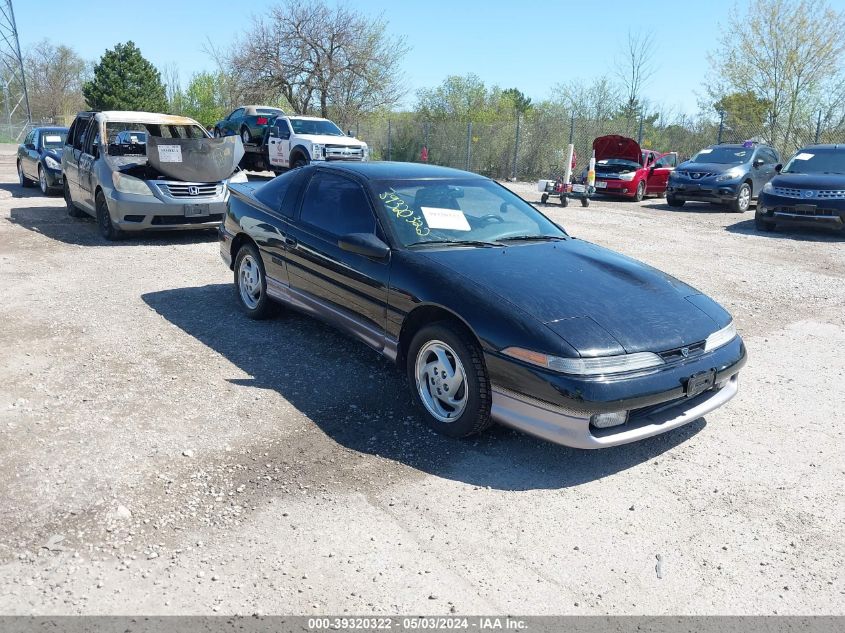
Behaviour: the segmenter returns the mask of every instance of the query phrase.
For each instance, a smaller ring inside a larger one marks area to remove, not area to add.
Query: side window
[[[667,154],[657,160],[655,167],[660,168],[672,168],[676,167],[677,155],[675,154]]]
[[[78,119],[74,119],[68,131],[65,142],[66,145],[73,145],[73,138],[75,133],[78,126]]]
[[[766,164],[776,164],[778,161],[777,156],[773,150],[767,148],[763,148],[761,151],[761,156]]]
[[[28,145],[33,143],[35,133],[34,131],[30,131],[27,135],[24,140],[24,145]]]
[[[276,125],[278,132],[278,137],[282,139],[289,139],[291,134],[290,133],[290,129],[287,122],[283,120],[277,121]]]
[[[92,126],[93,119],[89,118],[90,119],[78,119],[75,124],[76,130],[75,128],[72,144],[74,149],[82,151],[84,146],[84,141],[88,128]]]
[[[238,108],[230,114],[227,118],[227,120],[232,120],[234,119],[242,116],[244,111],[244,108]]]
[[[292,217],[294,213],[294,207],[298,193],[301,188],[303,173],[299,170],[293,170],[284,173],[263,186],[256,192],[255,196],[258,200],[287,217]]]
[[[333,174],[317,173],[308,184],[301,210],[300,221],[333,236],[341,236],[351,233],[374,233],[376,226],[375,217],[365,193],[359,184]]]

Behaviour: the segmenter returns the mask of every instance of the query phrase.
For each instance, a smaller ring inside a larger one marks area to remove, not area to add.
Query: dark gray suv
[[[742,213],[748,210],[752,200],[756,199],[765,184],[776,175],[779,156],[776,150],[769,146],[752,142],[746,142],[741,144],[722,144],[711,146],[702,150],[689,160],[679,165],[670,176],[666,192],[667,202],[671,207],[680,208],[688,201],[697,201],[725,205],[735,212]]]

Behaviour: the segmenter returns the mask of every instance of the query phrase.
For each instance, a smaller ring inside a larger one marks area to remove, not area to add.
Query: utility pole
[[[23,62],[15,19],[12,0],[0,0],[0,67],[9,73],[8,83],[10,92],[15,87],[21,92],[16,103],[8,114],[10,119],[13,113],[19,106],[23,106],[25,121],[24,130],[31,125],[32,119]]]

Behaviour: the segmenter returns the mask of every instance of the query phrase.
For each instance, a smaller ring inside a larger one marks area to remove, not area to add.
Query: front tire
[[[68,216],[75,218],[83,218],[86,214],[75,205],[72,200],[66,178],[65,178],[63,186],[63,195],[67,206]]]
[[[590,203],[590,199],[585,197],[581,199],[581,203],[582,207],[589,207]]]
[[[43,195],[49,195],[50,191],[50,188],[47,181],[46,173],[43,167],[39,164],[38,171],[38,177],[39,187]]]
[[[547,193],[543,193],[541,196],[541,204],[546,204],[548,200],[548,195]]]
[[[122,238],[124,234],[121,230],[114,226],[108,208],[104,194],[100,191],[96,193],[95,203],[97,224],[100,232],[103,238],[109,241],[116,241]]]
[[[636,202],[640,202],[644,199],[645,195],[646,185],[645,181],[640,181],[637,186],[636,193],[635,191],[634,199]]]
[[[234,281],[236,294],[240,308],[250,319],[261,320],[269,318],[277,312],[277,305],[270,298],[267,293],[267,281],[265,269],[259,251],[253,243],[247,243],[240,248],[235,258],[234,273]]]
[[[747,183],[742,183],[739,188],[736,198],[731,205],[731,210],[736,213],[744,213],[750,207],[751,197],[751,186]]]
[[[297,154],[297,156],[294,160],[292,164],[292,168],[297,169],[295,168],[303,167],[309,164],[309,162],[307,158],[300,154]]]
[[[755,217],[755,227],[758,231],[765,232],[773,232],[777,226],[774,222],[768,221],[759,217]]]
[[[454,438],[463,438],[483,431],[492,424],[490,383],[481,349],[469,334],[451,322],[443,321],[423,327],[412,339],[407,356],[407,373],[414,400],[422,407],[426,424],[436,432]]]
[[[673,208],[682,208],[686,201],[679,199],[669,193],[666,198],[666,201],[669,206]]]
[[[33,186],[33,181],[25,176],[22,167],[22,165],[19,160],[17,164],[17,168],[19,179],[19,183],[21,187],[25,188],[29,188]]]

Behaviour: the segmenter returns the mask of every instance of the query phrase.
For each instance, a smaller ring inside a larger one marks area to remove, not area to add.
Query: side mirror
[[[29,150],[34,150],[35,148],[34,144],[30,142],[25,144],[25,148]]]
[[[775,165],[775,168],[774,168],[777,173],[780,173],[783,168],[783,165],[779,163]]]
[[[389,246],[372,233],[352,233],[344,236],[337,242],[340,249],[368,257],[378,259],[383,259],[387,257],[390,252]]]
[[[764,160],[760,158],[756,158],[752,163],[754,168],[758,168],[764,164]]]
[[[352,130],[347,130],[347,136],[350,137],[354,137]]]
[[[268,133],[269,137],[274,138],[278,138],[279,136],[277,127],[273,126],[268,128]]]

